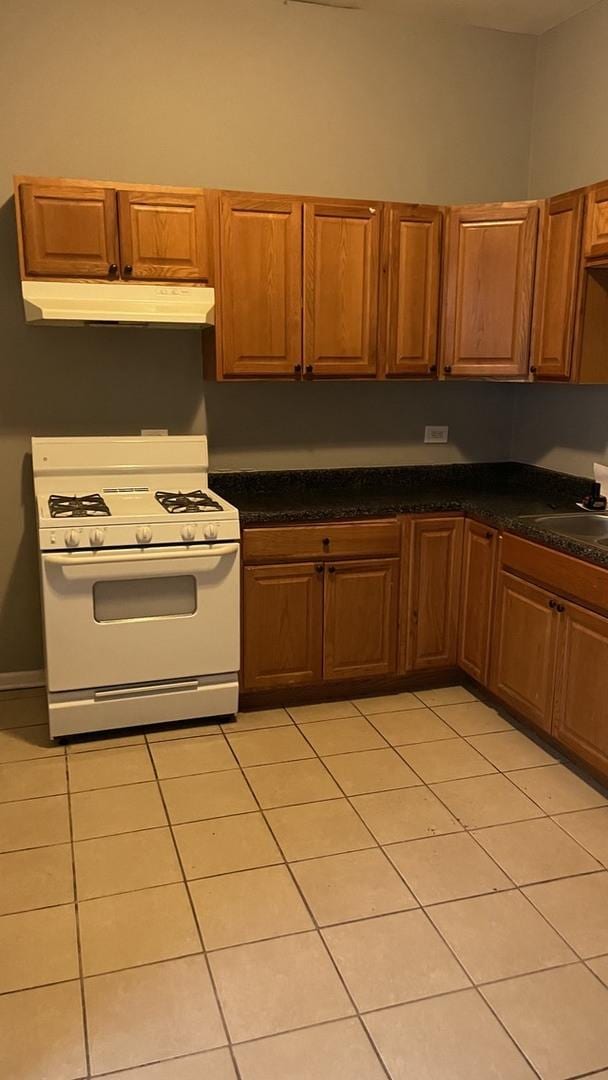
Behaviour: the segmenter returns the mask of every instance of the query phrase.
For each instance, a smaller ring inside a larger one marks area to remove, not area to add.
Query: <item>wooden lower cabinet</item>
[[[397,663],[397,613],[399,570],[399,559],[372,559],[331,564],[325,570],[324,655],[324,679],[343,679],[395,674]]]
[[[600,771],[608,775],[608,619],[574,604],[560,601],[558,659],[553,720],[553,734],[563,744]]]
[[[492,670],[490,688],[508,706],[546,731],[551,732],[559,623],[556,600],[553,594],[502,570],[498,575]]]
[[[313,563],[245,567],[243,587],[243,689],[248,690],[301,685],[320,682],[322,673],[323,568],[319,571]]]
[[[408,672],[448,668],[456,665],[458,649],[457,644],[463,533],[464,521],[462,517],[438,516],[423,516],[404,519],[404,584],[402,600],[401,670]]]
[[[480,683],[487,686],[489,667],[498,536],[496,530],[469,519],[465,523],[464,530],[458,659],[458,666]]]

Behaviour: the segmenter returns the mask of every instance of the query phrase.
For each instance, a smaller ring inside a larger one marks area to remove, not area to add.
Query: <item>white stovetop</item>
[[[137,491],[112,491],[107,488],[117,488],[116,478],[90,477],[91,484],[85,487],[71,483],[46,483],[37,485],[37,502],[39,525],[47,527],[65,525],[65,527],[99,524],[107,526],[142,523],[173,522],[213,521],[235,518],[239,514],[232,505],[204,486],[205,477],[187,477],[183,483],[171,483],[167,476],[158,477],[158,483]],[[51,518],[48,501],[50,494],[80,497],[99,493],[110,510],[110,515],[92,515],[84,517],[65,516]],[[205,491],[210,498],[219,503],[222,509],[211,508],[200,512],[168,513],[155,498],[155,491],[188,492],[197,490]],[[134,481],[133,487],[141,486]]]

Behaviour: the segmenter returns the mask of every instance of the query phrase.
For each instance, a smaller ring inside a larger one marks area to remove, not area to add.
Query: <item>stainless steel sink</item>
[[[526,516],[526,520],[544,529],[566,537],[577,539],[595,546],[608,547],[608,513],[596,513],[580,511],[575,513],[531,516]]]

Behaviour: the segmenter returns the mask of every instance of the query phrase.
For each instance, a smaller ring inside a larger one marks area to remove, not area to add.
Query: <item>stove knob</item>
[[[65,543],[67,547],[76,547],[80,542],[80,530],[74,529],[68,529],[64,535]]]
[[[218,528],[216,524],[210,523],[204,528],[204,535],[206,539],[213,540],[217,538],[218,534]]]
[[[181,532],[182,539],[187,543],[191,543],[195,540],[196,530],[194,525],[189,524],[182,527]]]
[[[96,547],[102,546],[104,542],[104,533],[102,529],[97,528],[90,531],[89,538],[91,546]]]
[[[137,541],[140,545],[144,545],[150,543],[152,536],[152,531],[150,527],[146,526],[140,526],[136,531],[136,537]]]

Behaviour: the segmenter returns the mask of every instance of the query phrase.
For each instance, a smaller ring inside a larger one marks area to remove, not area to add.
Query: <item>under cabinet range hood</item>
[[[26,322],[39,325],[123,325],[174,328],[197,327],[214,324],[215,293],[212,287],[165,284],[159,285],[118,282],[67,282],[23,280],[22,287]]]

